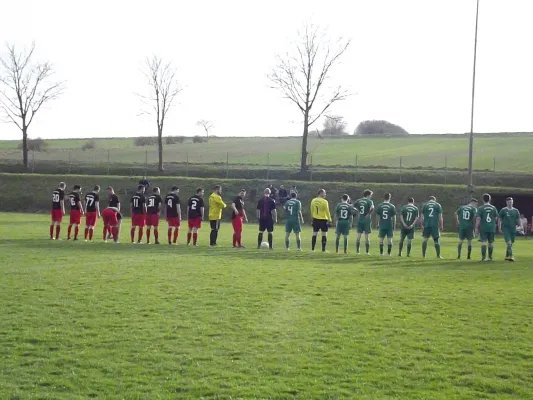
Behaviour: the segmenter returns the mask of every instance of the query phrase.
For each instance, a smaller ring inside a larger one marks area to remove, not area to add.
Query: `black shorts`
[[[329,227],[328,226],[328,222],[327,220],[317,219],[313,219],[312,225],[313,229],[313,232],[317,232],[320,231],[324,232],[328,232]]]
[[[210,220],[210,224],[211,230],[213,230],[218,231],[220,227],[220,220]]]
[[[269,233],[273,232],[274,228],[274,224],[273,219],[269,218],[270,219],[260,219],[259,222],[259,230],[260,232],[264,232],[266,229]]]

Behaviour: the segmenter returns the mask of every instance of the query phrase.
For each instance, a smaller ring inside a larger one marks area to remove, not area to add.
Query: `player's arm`
[[[117,211],[120,212],[121,206],[121,205],[120,201],[118,201],[117,202],[117,207],[115,207],[119,210]],[[117,196],[117,201],[118,199],[118,198]]]
[[[400,214],[400,220],[401,224],[403,227],[408,228],[407,223],[406,225],[405,221],[403,217],[403,214]]]
[[[392,218],[392,229],[395,230],[396,228],[397,217],[395,214]]]
[[[147,205],[146,201],[143,202],[143,206],[144,214],[148,213],[147,212]]]
[[[203,221],[205,217],[205,208],[203,205],[200,209],[201,211],[201,217]]]
[[[441,212],[439,216],[439,220],[440,230],[443,231],[444,229],[443,219],[443,215]]]
[[[325,213],[327,218],[329,222],[332,222],[332,218],[329,207],[329,204],[326,200],[324,204],[325,209]]]
[[[220,206],[223,209],[227,207],[227,206],[224,202],[222,198],[223,197],[219,197],[217,200],[217,202]]]
[[[479,228],[481,219],[480,215],[478,214],[475,219],[475,227],[474,231],[475,233],[479,232]]]
[[[299,213],[299,217],[302,225],[304,225],[304,221],[302,212],[300,209]]]
[[[277,209],[274,208],[271,212],[272,217],[275,225],[276,223],[277,225],[277,217],[278,219],[277,213]]]
[[[235,214],[236,215],[240,214],[239,213],[234,202],[232,202],[231,206],[233,211]]]
[[[499,218],[497,220],[497,228],[499,232],[501,232],[502,224],[502,220],[503,219]],[[498,215],[501,215],[503,211],[503,209],[502,209]]]
[[[410,227],[411,228],[413,228],[419,220],[420,218],[421,217],[417,216]]]
[[[182,218],[181,205],[178,201],[177,208],[177,213],[179,220],[182,220]]]
[[[460,223],[459,218],[459,210],[460,209],[456,210],[455,214],[454,214],[455,216],[456,224],[458,227]]]
[[[67,214],[65,212],[65,203],[64,196],[60,201],[62,213],[63,215]]]
[[[242,211],[243,213],[243,218],[244,222],[248,222],[248,220],[246,212],[244,208],[244,206]]]
[[[80,210],[82,215],[86,212],[84,212],[83,204],[81,200],[81,198],[78,202],[78,206]]]

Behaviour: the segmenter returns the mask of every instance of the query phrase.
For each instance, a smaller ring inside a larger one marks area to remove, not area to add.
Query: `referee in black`
[[[264,195],[259,201],[257,205],[257,216],[259,224],[258,245],[259,249],[263,240],[263,236],[265,229],[268,233],[268,239],[269,247],[272,251],[273,247],[273,234],[274,226],[277,222],[277,215],[276,204],[275,200],[270,197],[272,191],[268,188],[264,190]]]

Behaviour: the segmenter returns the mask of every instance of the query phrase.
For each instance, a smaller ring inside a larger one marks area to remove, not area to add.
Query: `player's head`
[[[290,195],[290,196],[292,199],[296,199],[297,197],[297,193],[293,191],[292,191]]]
[[[246,190],[245,189],[241,189],[238,196],[242,198],[244,198],[246,194]]]
[[[349,196],[346,194],[345,194],[341,196],[341,201],[345,203],[347,203],[349,199]]]
[[[436,201],[436,197],[435,196],[431,196],[427,199],[430,201]]]
[[[521,213],[520,216],[520,218],[525,218],[524,214]]]
[[[93,192],[98,193],[100,192],[100,187],[99,185],[95,185],[93,188]]]
[[[514,201],[512,197],[507,197],[506,199],[506,203],[509,208],[512,208],[514,203]]]
[[[202,187],[198,187],[196,190],[196,195],[200,197],[202,197],[204,194],[204,189]]]
[[[81,186],[79,185],[74,185],[73,190],[76,192],[80,192],[81,190]]]
[[[171,191],[172,193],[176,193],[176,195],[179,191],[179,187],[177,186],[172,186]]]
[[[384,196],[384,200],[386,201],[390,201],[392,196],[391,193],[386,193]]]
[[[408,200],[408,204],[414,204],[415,201],[413,197],[409,197]]]
[[[324,198],[326,197],[326,191],[323,189],[319,189],[317,193],[317,197]]]
[[[266,188],[264,191],[264,196],[266,197],[270,196],[271,192],[271,189],[270,188]]]
[[[65,190],[66,186],[67,185],[63,182],[60,182],[58,187],[60,188],[58,189]]]
[[[284,188],[284,185],[280,185],[279,188],[282,189]]]
[[[215,185],[213,188],[213,192],[219,194],[219,195],[222,194],[222,186],[220,185]]]
[[[367,189],[367,190],[364,191],[363,196],[366,198],[371,198],[373,194],[373,192],[372,191]]]
[[[490,203],[491,199],[491,198],[490,194],[486,193],[483,196],[483,200],[485,204],[486,204]]]
[[[160,194],[160,189],[159,187],[155,187],[152,189],[154,194]]]
[[[138,185],[137,190],[138,193],[144,193],[145,189],[145,186],[143,185]]]
[[[114,194],[114,191],[113,186],[112,188],[111,186],[107,188],[107,191],[109,195]]]
[[[473,206],[477,206],[478,202],[478,200],[474,198],[473,197],[470,201],[470,204]]]

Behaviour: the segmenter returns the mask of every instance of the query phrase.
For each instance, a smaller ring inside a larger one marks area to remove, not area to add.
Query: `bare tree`
[[[22,141],[23,165],[28,168],[28,130],[38,112],[44,104],[59,97],[64,88],[64,82],[51,80],[54,74],[52,66],[49,62],[33,62],[32,58],[35,48],[34,42],[30,48],[19,51],[14,44],[6,44],[6,53],[0,59],[0,109],[4,122],[15,124],[22,131]]]
[[[209,132],[214,126],[215,125],[211,122],[213,121],[205,120],[201,120],[197,121],[196,125],[201,127],[205,130],[206,134],[207,140],[209,140]]]
[[[335,137],[348,135],[347,130],[346,132],[347,124],[342,116],[335,115],[333,116],[326,116],[326,117],[323,123],[322,135],[325,136]]]
[[[308,25],[298,35],[298,40],[294,45],[294,53],[277,57],[277,64],[268,77],[273,84],[273,88],[280,90],[285,97],[295,103],[303,115],[303,131],[301,155],[301,172],[307,171],[307,146],[309,127],[315,122],[336,102],[345,99],[348,93],[339,86],[330,89],[324,85],[330,77],[331,68],[338,62],[350,44],[350,40],[339,39],[333,44],[328,38],[326,32],[313,25]]]
[[[182,90],[176,78],[176,70],[171,62],[164,63],[162,59],[154,55],[154,57],[146,59],[146,70],[143,72],[150,87],[150,94],[146,96],[138,94],[145,108],[142,113],[156,116],[158,139],[158,152],[159,162],[158,167],[159,171],[163,171],[163,132],[165,120],[175,98]]]

